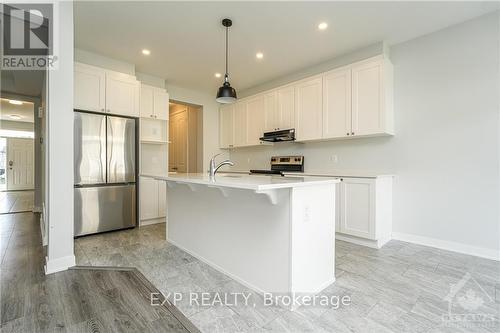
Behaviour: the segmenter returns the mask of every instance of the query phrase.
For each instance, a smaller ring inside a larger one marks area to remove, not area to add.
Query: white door
[[[226,105],[220,107],[219,114],[219,148],[233,148],[233,112],[234,108],[233,105]]]
[[[166,182],[162,181],[158,181],[158,217],[165,217],[166,215],[166,202],[167,198],[166,193]]]
[[[262,137],[265,125],[265,100],[263,94],[247,101],[247,144],[252,145],[259,145],[260,141],[259,138]]]
[[[294,117],[295,111],[295,107],[294,88],[295,87],[291,86],[280,89],[277,91],[278,105],[278,118],[277,129],[289,129],[295,127],[295,121]]]
[[[234,146],[236,147],[243,146],[247,145],[247,103],[245,101],[234,104],[234,115],[233,113],[234,121],[233,135],[234,141]]]
[[[340,232],[359,237],[371,239],[375,239],[375,179],[344,178],[340,185],[340,194],[341,198],[340,213]]]
[[[384,89],[383,84],[383,60],[376,60],[362,63],[352,66],[352,128],[351,135],[363,135],[383,133],[383,118],[384,102],[383,93]]]
[[[272,131],[276,130],[278,127],[279,118],[278,114],[277,93],[276,91],[269,93],[264,95],[264,132]]]
[[[19,190],[34,189],[34,139],[7,138],[7,190]]]
[[[169,124],[170,137],[169,154],[169,170],[172,172],[180,172],[184,173],[187,172],[187,161],[188,151],[187,141],[188,129],[187,108],[186,110],[172,114]]]
[[[147,118],[154,118],[153,102],[154,96],[154,87],[146,85],[141,85],[140,106],[140,117]]]
[[[158,195],[158,181],[154,179],[146,177],[140,177],[140,204],[141,220],[157,218],[159,206],[158,205],[159,200]]]
[[[346,68],[333,71],[325,75],[323,79],[323,138],[334,138],[350,136],[351,134],[351,69]]]
[[[321,139],[322,135],[322,78],[321,77],[299,83],[295,88],[295,95],[296,101],[295,106],[296,110],[295,115],[295,123],[297,140],[308,140]]]
[[[139,117],[140,113],[139,111],[140,107],[139,103],[140,97],[140,83],[130,76],[125,74],[108,72],[106,75],[106,111],[113,114],[129,116],[135,117]]]
[[[99,112],[105,112],[105,70],[90,66],[79,64],[75,64],[74,73],[74,109]]]
[[[153,106],[154,112],[153,112],[156,119],[164,120],[168,120],[169,118],[169,94],[163,89],[156,88],[154,89],[154,93]]]

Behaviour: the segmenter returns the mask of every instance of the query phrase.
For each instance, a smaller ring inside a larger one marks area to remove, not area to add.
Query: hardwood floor
[[[34,202],[34,191],[5,191],[0,193],[0,214],[5,214],[23,212],[30,212],[33,210]]]
[[[78,264],[92,265],[129,266],[137,267],[163,294],[178,293],[184,295],[183,300],[175,304],[201,331],[206,332],[498,332],[500,328],[500,262],[397,241],[392,241],[379,250],[340,241],[336,241],[336,282],[324,290],[321,295],[338,297],[349,296],[352,302],[345,306],[333,304],[299,307],[295,312],[276,306],[265,306],[263,297],[165,241],[165,225],[159,224],[135,229],[92,236],[77,239],[75,250]],[[187,300],[190,294],[209,292],[212,298],[233,293],[251,293],[250,304],[206,305],[192,304]],[[456,294],[448,303],[447,298],[453,285],[462,286],[455,289]]]
[[[45,276],[43,271],[44,253],[41,243],[39,225],[34,214],[30,213],[0,215],[0,229],[2,257],[1,266],[1,310],[0,315],[2,332],[185,332],[199,332],[175,307],[168,304],[156,306],[151,306],[151,293],[159,291],[139,272],[133,268],[114,269],[91,267],[74,269]]]

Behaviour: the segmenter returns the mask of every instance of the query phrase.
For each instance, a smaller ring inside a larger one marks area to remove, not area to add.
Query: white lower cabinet
[[[157,180],[152,178],[146,177],[140,177],[140,214],[141,224],[146,224],[142,222],[145,220],[150,220],[162,218],[166,217],[166,193],[165,182]]]
[[[337,238],[342,240],[349,241],[363,245],[379,248],[391,239],[392,227],[392,177],[378,177],[376,178],[343,178],[339,184],[338,190],[337,211],[338,211],[336,224]]]

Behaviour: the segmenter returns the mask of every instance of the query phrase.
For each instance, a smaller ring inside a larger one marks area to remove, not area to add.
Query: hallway
[[[24,212],[32,212],[34,204],[34,191],[7,191],[3,192],[0,192],[0,214],[4,214]]]

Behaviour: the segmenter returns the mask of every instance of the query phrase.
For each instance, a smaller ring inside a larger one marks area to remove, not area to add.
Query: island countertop
[[[189,184],[206,185],[206,186],[245,189],[256,191],[262,191],[276,189],[289,188],[339,183],[339,179],[330,178],[291,176],[292,177],[272,175],[255,175],[233,174],[216,174],[215,179],[211,179],[207,173],[170,173],[165,176],[150,175],[144,174],[140,176],[148,177],[169,182]]]

